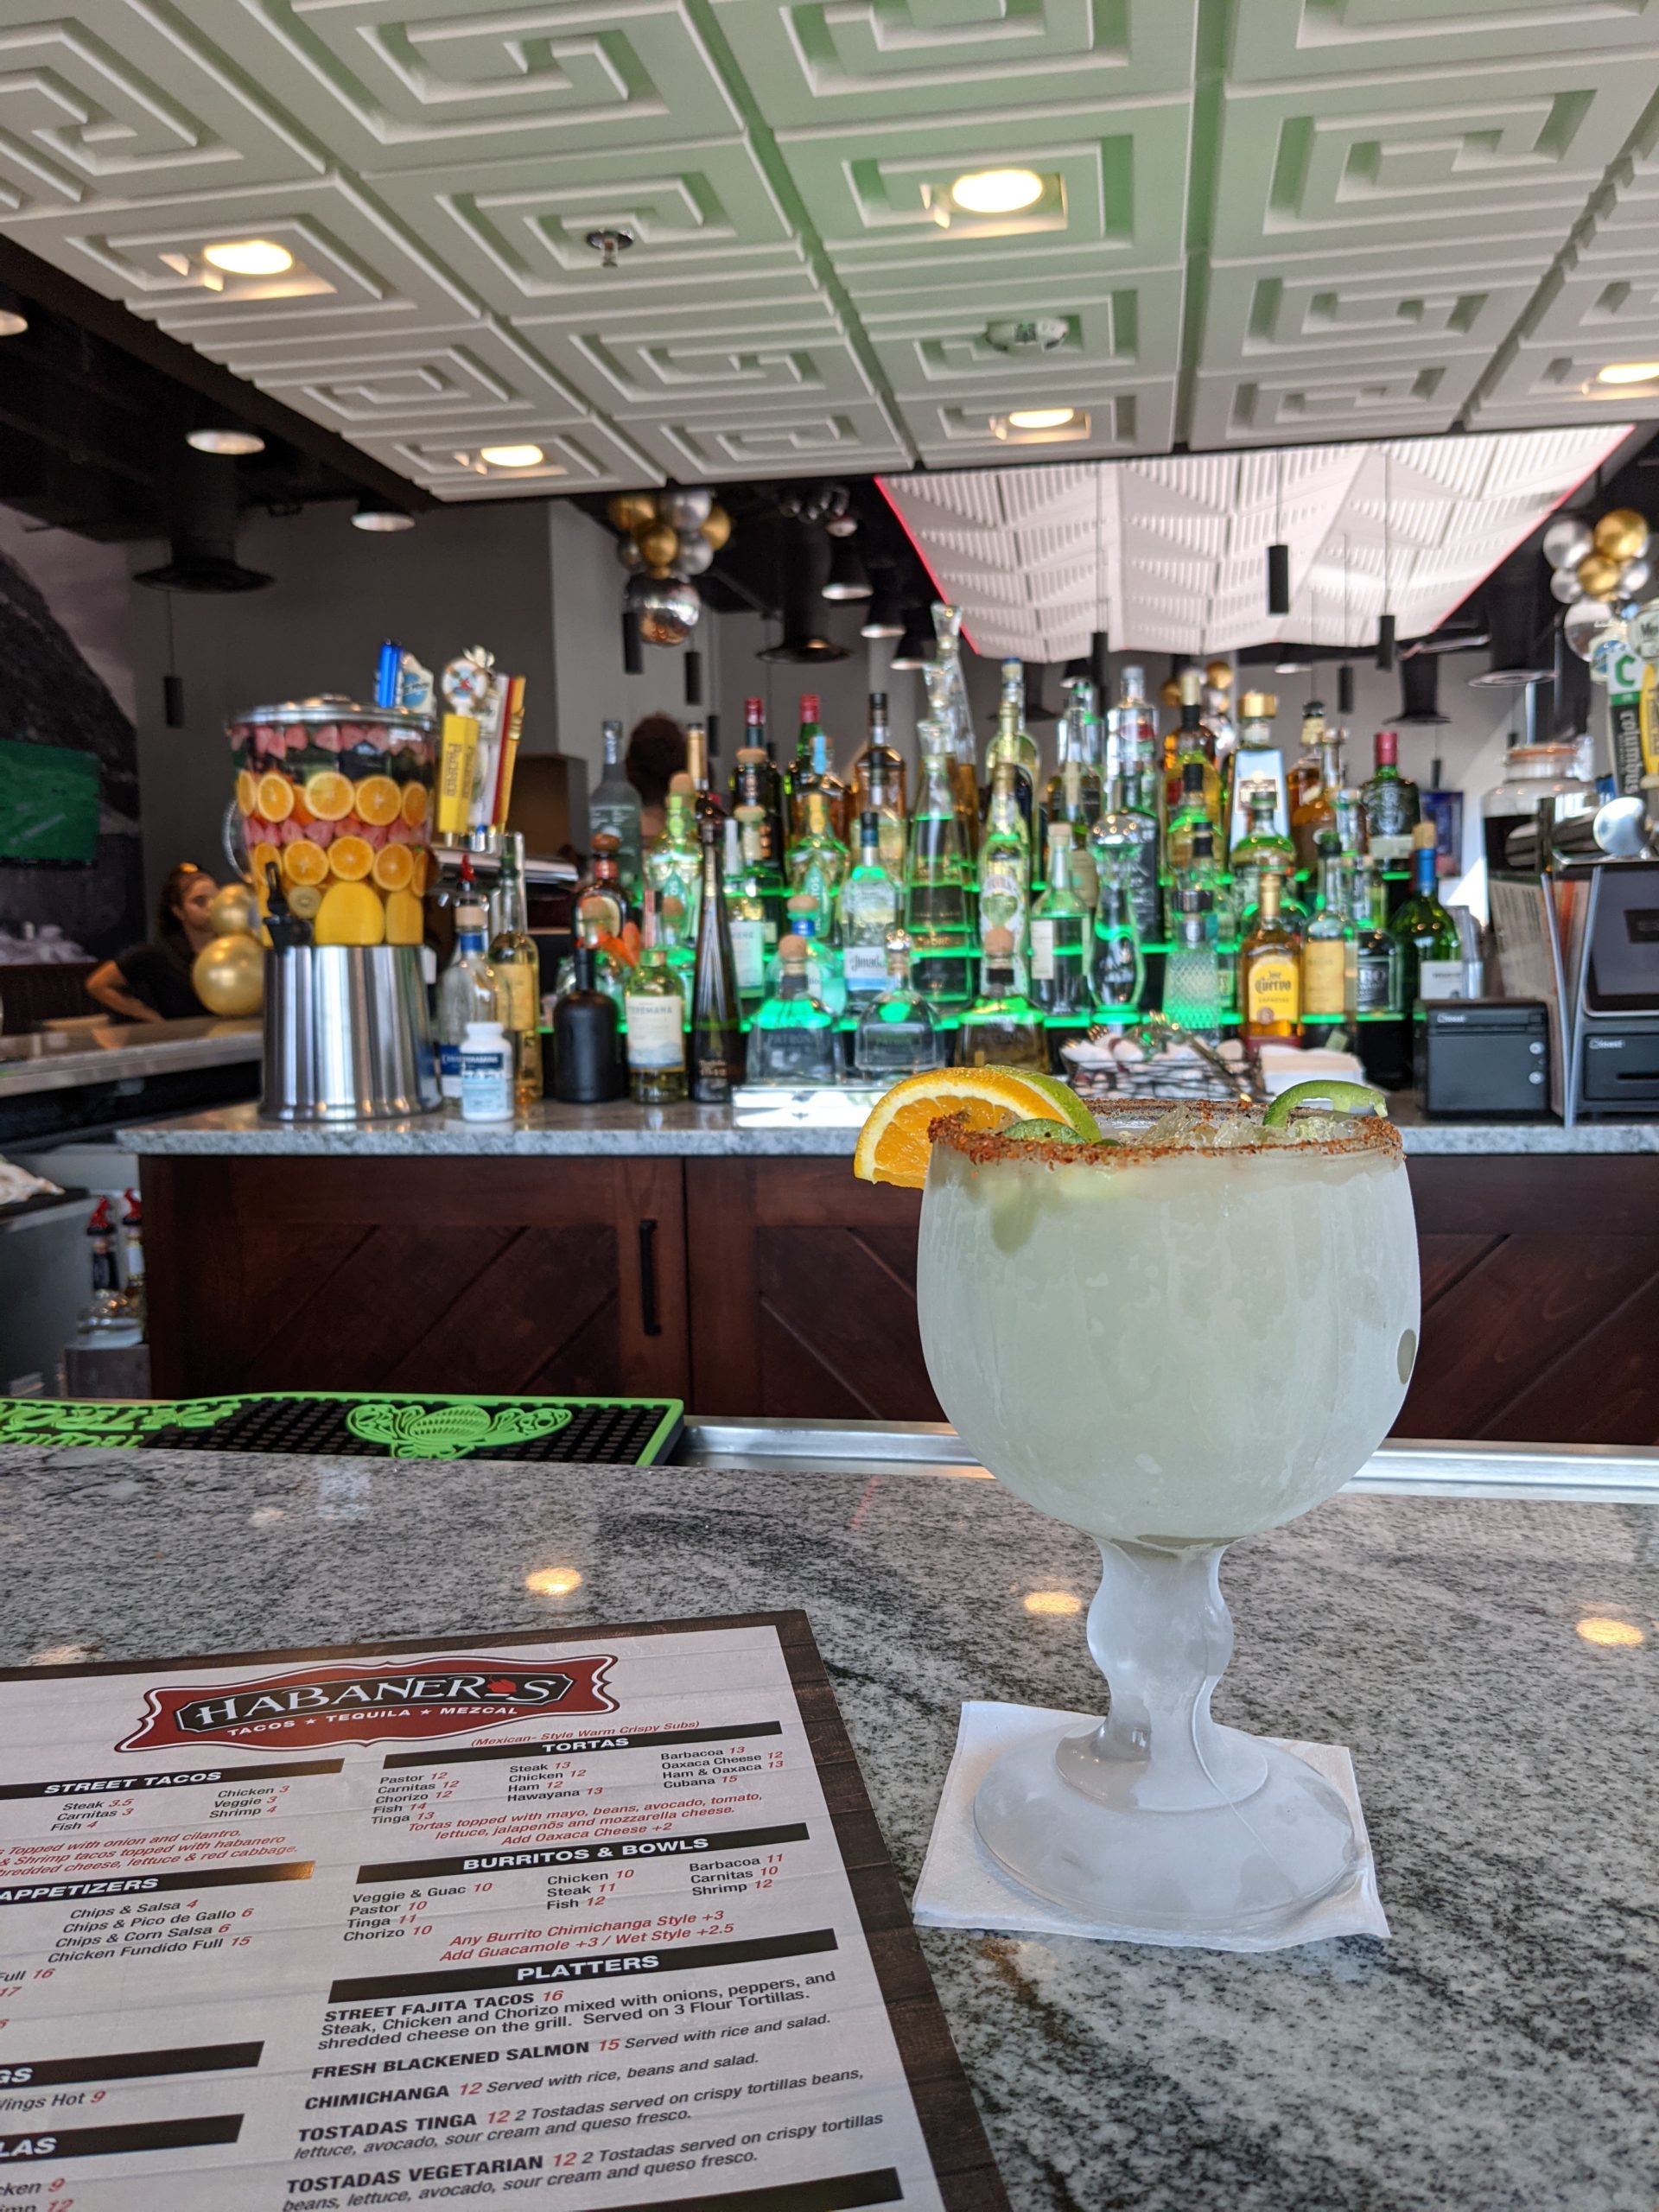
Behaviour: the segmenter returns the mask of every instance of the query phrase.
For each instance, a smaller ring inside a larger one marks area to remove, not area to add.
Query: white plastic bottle
[[[513,1093],[511,1052],[503,1025],[498,1020],[472,1020],[467,1024],[461,1050],[461,1114],[467,1122],[500,1122],[512,1119]]]

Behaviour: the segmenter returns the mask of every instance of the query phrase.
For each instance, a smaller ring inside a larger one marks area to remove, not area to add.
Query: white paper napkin
[[[1314,1905],[1290,1929],[1266,1936],[1229,1939],[1170,1933],[1154,1936],[1087,1922],[1013,1886],[979,1846],[971,1805],[980,1783],[997,1757],[1030,1739],[1066,1726],[1091,1726],[1097,1716],[974,1700],[962,1706],[957,1741],[913,1901],[913,1919],[923,1926],[1057,1934],[1244,1952],[1270,1950],[1354,1933],[1386,1939],[1390,1933],[1376,1888],[1376,1872],[1350,1753],[1344,1746],[1268,1739],[1311,1764],[1343,1796],[1363,1851],[1351,1883]]]

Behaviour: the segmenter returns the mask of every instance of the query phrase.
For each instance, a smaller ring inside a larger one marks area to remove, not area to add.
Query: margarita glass
[[[1227,1542],[1288,1521],[1339,1491],[1384,1438],[1402,1401],[1415,1354],[1420,1300],[1414,1217],[1398,1133],[1382,1118],[1322,1116],[1270,1131],[1248,1109],[1189,1109],[1161,1120],[1145,1105],[1103,1111],[1109,1146],[1033,1142],[937,1122],[925,1186],[917,1279],[923,1349],[937,1395],[969,1449],[1019,1497],[1099,1541],[1104,1574],[1088,1615],[1089,1648],[1111,1689],[1109,1717],[1086,1733],[1060,1732],[1005,1754],[979,1787],[975,1825],[993,1860],[1031,1891],[1121,1933],[1160,1940],[1273,1942],[1353,1877],[1363,1854],[1344,1800],[1305,1760],[1211,1719],[1210,1698],[1233,1649],[1217,1571]]]

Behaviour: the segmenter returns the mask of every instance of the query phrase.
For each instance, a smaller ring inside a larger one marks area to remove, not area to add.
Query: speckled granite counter
[[[1042,2212],[1647,2212],[1659,2196],[1658,1930],[1651,1863],[1659,1785],[1651,1745],[1659,1652],[1659,1510],[1347,1496],[1229,1556],[1239,1649],[1217,1702],[1230,1721],[1352,1745],[1395,1940],[1349,1939],[1262,1958],[931,1931],[924,1942],[1016,2208]],[[1084,1706],[1096,1696],[1078,1619],[1027,1614],[1027,1592],[1091,1588],[1085,1544],[987,1483],[924,1473],[713,1473],[0,1451],[0,1538],[6,1548],[3,1662],[141,1656],[804,1605],[813,1620],[890,1846],[908,1885],[915,1879],[964,1696]],[[584,1579],[569,1598],[532,1597],[524,1577],[546,1565],[574,1566]],[[1596,1645],[1574,1632],[1591,1616],[1622,1620],[1645,1641]]]
[[[410,1121],[328,1128],[288,1126],[260,1122],[255,1105],[238,1105],[126,1129],[122,1139],[137,1154],[158,1156],[294,1155],[480,1157],[588,1156],[700,1157],[851,1156],[861,1116],[851,1109],[838,1125],[785,1122],[781,1105],[773,1122],[739,1126],[728,1107],[645,1107],[623,1103],[590,1109],[543,1103],[508,1125],[466,1123],[449,1113]],[[1555,1123],[1424,1123],[1407,1101],[1393,1109],[1413,1155],[1590,1154],[1659,1154],[1659,1121],[1563,1128]]]

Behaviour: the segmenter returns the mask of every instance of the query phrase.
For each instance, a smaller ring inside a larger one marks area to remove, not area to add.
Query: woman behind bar
[[[671,778],[685,770],[687,756],[686,737],[681,726],[666,714],[654,713],[641,718],[629,735],[625,764],[626,777],[639,795],[641,804],[641,836],[647,846],[665,827],[665,801]]]
[[[216,934],[208,911],[219,886],[193,863],[181,862],[168,876],[158,904],[156,932],[153,941],[130,948],[98,967],[86,979],[86,990],[100,1005],[129,1020],[148,1022],[200,1017],[208,1012],[196,995],[192,980],[194,958]]]

